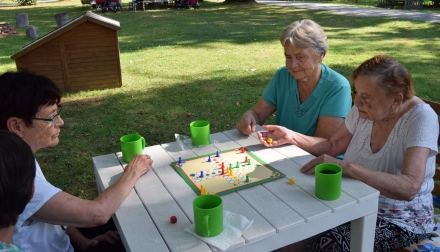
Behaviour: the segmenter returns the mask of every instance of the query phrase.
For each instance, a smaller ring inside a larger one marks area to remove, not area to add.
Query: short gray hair
[[[305,20],[296,21],[287,27],[282,33],[280,39],[281,44],[285,47],[286,42],[290,41],[293,46],[302,48],[313,47],[316,52],[320,55],[326,56],[325,55],[328,49],[327,37],[323,29],[320,25],[313,21],[308,19],[303,19]]]

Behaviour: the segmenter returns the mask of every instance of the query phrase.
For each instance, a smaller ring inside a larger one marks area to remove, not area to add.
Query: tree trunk
[[[21,14],[16,14],[15,19],[16,17],[16,27],[25,27],[29,25],[29,22],[27,13],[19,13]]]
[[[26,37],[32,39],[37,39],[38,37],[38,27],[30,25],[31,26],[26,26]]]

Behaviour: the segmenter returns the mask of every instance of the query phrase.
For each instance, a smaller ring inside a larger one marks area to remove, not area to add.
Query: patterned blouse
[[[370,147],[370,143],[373,121],[359,118],[357,106],[353,106],[346,119],[345,123],[349,132],[354,135],[345,154],[344,160],[354,163],[362,165],[371,169],[392,174],[401,174],[405,152],[407,148],[416,146],[429,148],[430,151],[425,170],[425,177],[422,186],[412,201],[396,200],[380,194],[378,208],[378,218],[382,218],[395,224],[411,232],[420,234],[432,231],[434,225],[433,214],[433,205],[431,192],[433,188],[433,176],[435,172],[435,157],[438,151],[437,141],[439,129],[437,116],[428,104],[418,104],[412,108],[399,119],[388,137],[386,142],[380,151],[373,153]]]

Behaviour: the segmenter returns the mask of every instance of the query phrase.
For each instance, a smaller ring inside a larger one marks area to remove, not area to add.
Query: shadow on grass
[[[61,130],[59,146],[38,151],[37,157],[49,181],[69,192],[87,198],[93,198],[96,190],[91,169],[91,157],[119,151],[119,137],[128,133],[138,133],[144,136],[149,146],[172,141],[175,133],[189,136],[189,122],[202,118],[211,121],[211,133],[232,129],[244,111],[250,108],[257,101],[276,69],[256,71],[232,75],[226,70],[203,72],[203,76],[192,79],[180,73],[168,76],[176,67],[168,58],[164,64],[170,64],[168,71],[157,74],[170,81],[164,85],[158,84],[152,87],[122,88],[92,93],[77,98],[73,95],[64,101],[63,117],[65,124]],[[275,44],[283,29],[293,21],[306,18],[312,19],[323,26],[329,39],[338,42],[330,44],[329,52],[333,55],[353,55],[351,59],[340,62],[335,60],[328,66],[346,76],[364,60],[355,56],[371,52],[395,52],[399,50],[411,52],[412,48],[408,41],[414,40],[419,50],[427,52],[423,57],[404,57],[398,60],[412,71],[416,83],[427,83],[416,90],[423,96],[439,93],[438,77],[429,70],[430,75],[426,76],[424,69],[434,69],[432,62],[440,57],[438,34],[440,34],[440,26],[428,23],[416,28],[411,24],[422,22],[401,21],[385,18],[361,18],[332,15],[325,12],[259,5],[211,3],[206,2],[198,10],[166,9],[133,12],[125,10],[115,13],[101,14],[120,21],[121,29],[118,33],[121,59],[125,59],[122,66],[123,77],[134,74],[127,62],[130,55],[137,54],[147,58],[146,51],[160,47],[169,50],[184,48],[190,53],[197,48],[211,48],[215,42],[248,47],[256,43]],[[56,29],[55,14],[65,12],[73,19],[85,12],[78,1],[78,6],[28,7],[0,8],[0,23],[15,22],[15,13],[28,12],[30,24],[38,26],[40,37]],[[19,28],[20,35],[0,39],[0,51],[0,65],[10,65],[14,63],[9,57],[31,42],[23,34],[24,28]],[[391,27],[377,32],[373,27]],[[360,29],[372,30],[361,34],[355,32]],[[394,43],[374,43],[388,40]],[[170,52],[169,57],[180,57]],[[270,118],[269,123],[273,123],[274,119]],[[261,52],[254,52],[264,54],[264,47]],[[250,55],[239,55],[244,58]],[[144,76],[151,74],[147,71]]]

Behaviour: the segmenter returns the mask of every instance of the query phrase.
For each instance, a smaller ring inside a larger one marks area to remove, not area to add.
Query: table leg
[[[377,212],[370,214],[358,219],[351,221],[350,252],[370,252],[374,250],[375,227],[376,227]]]

